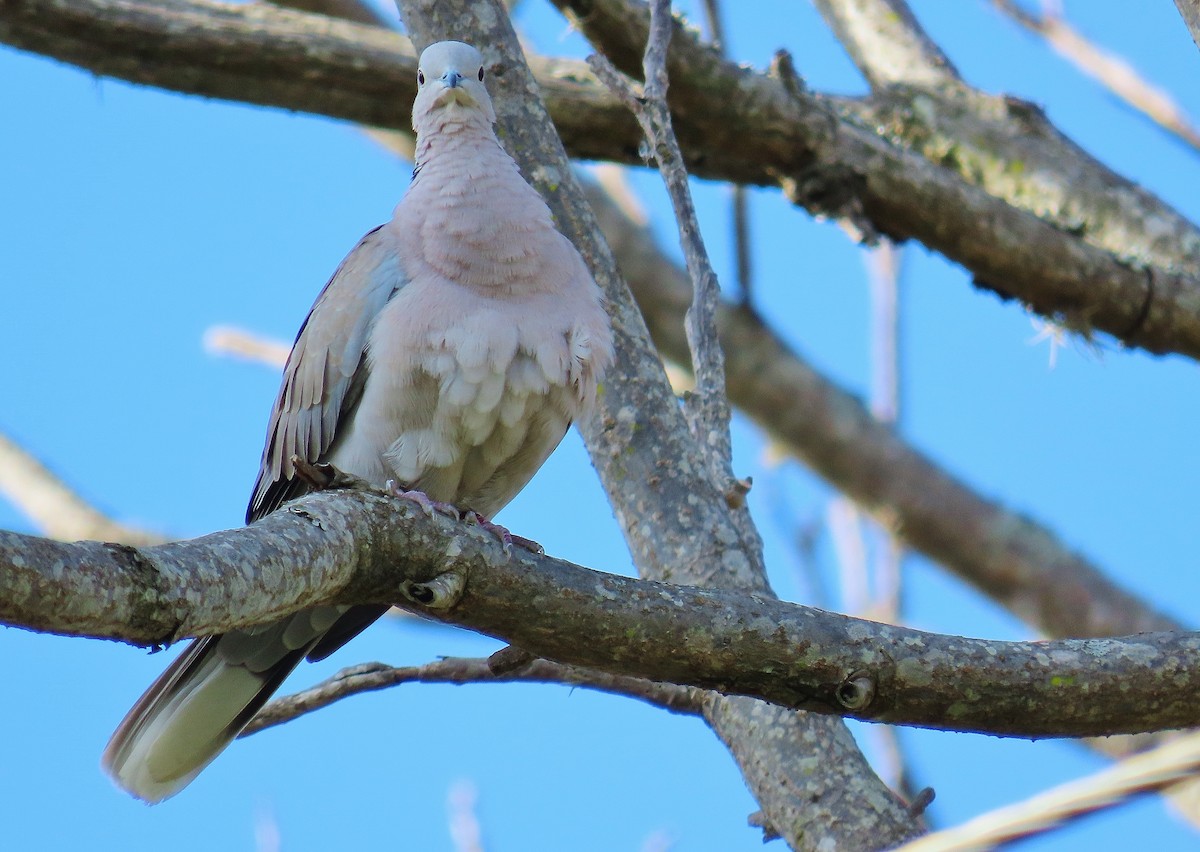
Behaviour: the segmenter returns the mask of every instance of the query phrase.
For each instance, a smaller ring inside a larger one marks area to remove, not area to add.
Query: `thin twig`
[[[1138,794],[1161,790],[1193,777],[1200,768],[1200,734],[1191,734],[1149,751],[1124,760],[1090,776],[1052,788],[1020,803],[995,810],[954,828],[928,835],[899,847],[893,852],[961,852],[990,849],[1002,843],[1028,837],[1061,827],[1064,823],[1094,812],[1121,804]]]
[[[749,208],[747,187],[734,182],[731,186],[731,208],[735,257],[736,280],[741,304],[749,307],[752,297],[752,259],[750,239]],[[727,57],[729,52],[719,0],[705,0],[703,7],[711,44],[722,57]]]
[[[651,5],[650,33],[643,60],[645,84],[640,96],[633,82],[598,53],[587,60],[598,77],[633,111],[650,144],[674,208],[687,267],[693,284],[693,301],[684,319],[697,387],[685,404],[690,426],[715,475],[728,484],[724,491],[735,491],[731,465],[730,414],[724,379],[724,359],[717,332],[716,313],[719,302],[719,285],[702,241],[682,156],[673,132],[667,101],[668,80],[665,61],[673,27],[669,0],[656,0]]]
[[[677,713],[694,714],[698,712],[697,691],[690,688],[653,682],[540,660],[518,669],[497,674],[485,658],[445,658],[419,666],[393,667],[378,663],[368,663],[343,669],[330,678],[306,690],[273,700],[262,709],[241,735],[246,736],[320,709],[350,696],[409,683],[447,683],[451,684],[528,682],[565,684],[629,696]]]

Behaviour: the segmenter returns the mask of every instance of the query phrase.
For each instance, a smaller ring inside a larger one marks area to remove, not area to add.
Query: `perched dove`
[[[549,210],[498,143],[481,54],[462,42],[431,45],[420,57],[413,123],[417,136],[415,177],[390,222],[368,233],[341,265],[318,298],[296,339],[272,413],[261,467],[246,517],[252,523],[310,488],[296,476],[291,457],[326,463],[381,487],[390,481],[490,518],[523,488],[590,402],[612,354],[611,331],[600,292],[572,244],[554,228]],[[232,741],[302,659],[322,660],[380,616],[385,606],[323,606],[266,625],[195,640],[143,695],[114,733],[102,762],[117,784],[150,803],[161,801],[182,789]]]

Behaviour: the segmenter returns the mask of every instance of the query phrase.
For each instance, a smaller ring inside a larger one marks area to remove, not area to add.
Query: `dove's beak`
[[[444,86],[437,99],[437,104],[442,105],[453,103],[465,106],[475,105],[476,101],[465,86],[463,86],[464,78],[457,70],[449,69],[438,80]]]

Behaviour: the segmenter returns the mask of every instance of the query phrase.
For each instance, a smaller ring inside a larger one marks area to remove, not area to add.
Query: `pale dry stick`
[[[827,524],[833,542],[841,587],[844,611],[887,623],[900,623],[900,569],[902,551],[896,539],[845,496],[838,495],[829,502]],[[898,287],[900,253],[892,242],[885,239],[865,256],[871,300],[871,378],[870,411],[879,421],[894,425],[899,410]],[[894,728],[884,725],[870,727],[864,734],[877,746],[875,752],[881,777],[910,801],[916,797],[916,788],[908,779],[902,750]]]
[[[1122,57],[1093,43],[1058,14],[1050,10],[1039,16],[1028,11],[1012,0],[991,0],[994,7],[1021,26],[1041,37],[1062,56],[1083,73],[1097,81],[1127,105],[1194,148],[1200,150],[1200,131],[1168,92],[1145,79],[1132,64]]]
[[[212,326],[204,333],[203,344],[205,351],[212,355],[225,356],[233,356],[279,368],[284,367],[291,350],[291,346],[283,342],[261,336],[243,329],[227,326]]]
[[[903,249],[885,238],[865,255],[871,299],[871,361],[872,369],[870,411],[877,420],[894,427],[899,420],[902,389],[901,375],[899,289]],[[869,525],[874,532],[873,587],[872,600],[866,615],[895,624],[900,616],[901,567],[903,552],[896,538],[880,523]]]
[[[897,623],[899,616],[900,561],[902,552],[893,536],[877,523],[870,520],[849,498],[839,495],[831,501],[827,518],[837,557],[845,610],[889,623]],[[865,255],[871,306],[871,387],[869,408],[875,420],[893,426],[898,418],[900,396],[898,283],[901,254],[895,244],[885,238]]]
[[[0,434],[0,491],[47,536],[62,540],[94,540],[118,542],[135,546],[160,544],[169,540],[165,536],[146,530],[117,523],[85,501],[62,480],[7,436]]]
[[[894,424],[899,420],[901,391],[899,284],[904,248],[883,237],[878,245],[864,253],[871,300],[871,361],[872,371],[870,409],[873,416],[886,423]]]
[[[894,426],[899,419],[902,393],[900,341],[900,276],[904,249],[885,237],[865,255],[871,301],[871,390],[869,402],[871,413],[880,421]],[[872,545],[872,585],[871,600],[862,615],[889,623],[900,623],[902,616],[902,571],[904,552],[899,540],[877,519],[867,519],[862,529],[868,530]],[[911,802],[917,799],[919,787],[912,779],[898,731],[893,726],[879,725],[869,729],[876,746],[881,776]]]
[[[606,198],[605,204],[618,212],[629,222],[629,226],[635,228],[646,228],[649,224],[649,215],[628,181],[625,167],[609,163],[601,163],[592,168],[595,184],[602,191],[598,193],[591,189],[591,185],[585,182],[584,187],[588,190],[589,202],[595,207],[599,199]],[[617,219],[610,219],[615,223]]]
[[[476,811],[479,796],[477,787],[474,782],[468,779],[462,779],[453,783],[447,793],[448,827],[455,852],[483,852],[482,831]]]
[[[660,828],[654,830],[644,839],[640,848],[640,852],[671,852],[675,847],[675,841],[671,833],[664,829]]]
[[[991,849],[1003,843],[1025,838],[1059,828],[1068,822],[1094,812],[1121,804],[1135,795],[1163,790],[1181,782],[1194,779],[1200,768],[1200,734],[1193,733],[1146,752],[1123,760],[1095,774],[1042,792],[1022,802],[986,813],[954,828],[937,832],[897,847],[893,852],[968,852]]]
[[[282,836],[277,816],[271,807],[260,805],[255,814],[254,827],[255,852],[282,852]]]
[[[852,501],[839,494],[830,499],[826,512],[826,525],[831,537],[841,590],[841,611],[858,614],[865,613],[870,607],[870,587],[866,537],[864,533],[862,515]]]

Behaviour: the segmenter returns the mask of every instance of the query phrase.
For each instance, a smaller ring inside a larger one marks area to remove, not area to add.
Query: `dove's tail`
[[[181,791],[237,736],[309,650],[305,647],[288,650],[258,667],[251,660],[230,663],[220,646],[224,640],[233,639],[237,634],[196,639],[147,690],[122,721],[105,749],[101,764],[116,783],[131,794],[153,805]]]

